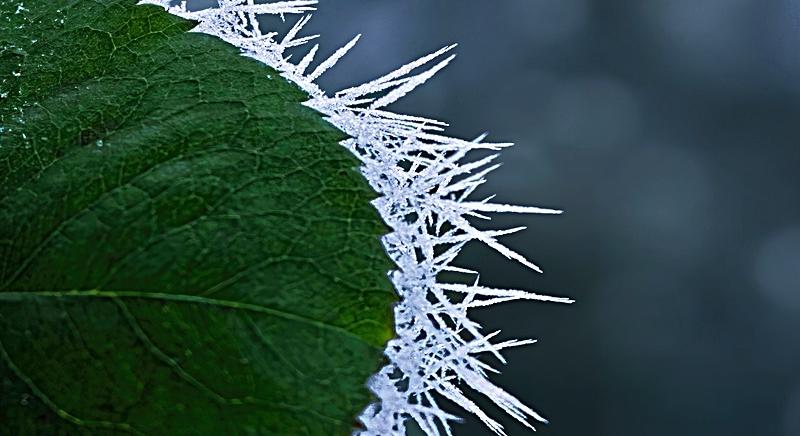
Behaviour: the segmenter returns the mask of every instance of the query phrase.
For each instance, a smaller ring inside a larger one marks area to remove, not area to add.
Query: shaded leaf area
[[[265,66],[239,55],[237,49],[206,35],[187,33],[193,24],[151,6],[136,6],[134,0],[0,1],[0,412],[1,434],[215,434],[331,435],[349,433],[357,413],[370,401],[365,381],[380,365],[382,348],[392,333],[391,305],[396,297],[384,273],[391,268],[378,239],[386,230],[369,202],[375,195],[355,170],[358,162],[337,142],[344,138],[316,113],[300,104],[307,96]]]

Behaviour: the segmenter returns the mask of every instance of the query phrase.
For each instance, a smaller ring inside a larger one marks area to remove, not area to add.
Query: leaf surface
[[[18,435],[89,434],[203,434],[316,435],[347,434],[370,397],[364,383],[380,366],[383,346],[392,334],[391,305],[396,299],[385,273],[391,267],[378,238],[387,231],[369,202],[375,195],[355,169],[359,163],[338,143],[344,136],[303,105],[306,95],[266,66],[239,55],[237,49],[209,36],[187,32],[194,24],[151,6],[136,6],[134,0],[0,0],[0,415],[0,433]]]

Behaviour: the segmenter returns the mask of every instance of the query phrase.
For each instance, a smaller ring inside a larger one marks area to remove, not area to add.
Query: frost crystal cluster
[[[501,244],[497,238],[524,228],[490,231],[478,230],[467,218],[488,218],[485,214],[501,212],[516,213],[557,214],[555,210],[468,200],[469,196],[498,165],[493,163],[497,154],[471,161],[464,161],[471,150],[499,150],[512,144],[484,143],[483,136],[471,141],[446,137],[442,133],[447,124],[435,120],[393,113],[384,108],[418,87],[451,62],[453,46],[447,46],[372,81],[328,95],[314,81],[339,61],[358,42],[358,35],[323,62],[313,62],[319,45],[313,45],[299,61],[292,62],[288,53],[308,44],[318,36],[299,36],[317,0],[273,1],[259,4],[253,0],[220,0],[217,7],[192,12],[184,2],[174,6],[170,0],[146,0],[139,2],[161,5],[171,13],[199,22],[193,31],[214,35],[240,48],[243,54],[271,66],[310,95],[306,105],[322,113],[328,121],[351,137],[341,143],[362,161],[361,172],[381,196],[373,203],[392,231],[382,239],[387,252],[399,268],[389,274],[401,301],[395,306],[396,338],[388,343],[385,353],[390,362],[369,380],[369,387],[379,399],[359,416],[364,428],[356,433],[362,436],[405,434],[407,420],[413,419],[427,435],[451,434],[450,422],[459,419],[439,407],[436,398],[445,397],[479,418],[495,433],[504,434],[503,427],[474,403],[464,389],[484,395],[518,421],[533,429],[530,420],[546,422],[540,415],[488,380],[487,373],[496,371],[477,357],[488,352],[504,364],[501,349],[533,343],[532,339],[491,343],[494,334],[482,334],[479,325],[468,317],[468,309],[515,300],[534,300],[569,303],[569,299],[545,296],[518,290],[496,289],[480,286],[476,279],[473,285],[441,283],[436,276],[447,270],[477,276],[477,272],[451,265],[465,243],[477,239],[500,253],[539,272],[539,268],[518,253]],[[267,13],[281,16],[298,13],[301,17],[285,35],[262,30],[258,17]]]

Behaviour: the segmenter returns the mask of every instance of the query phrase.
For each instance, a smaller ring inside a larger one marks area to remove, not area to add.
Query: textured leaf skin
[[[136,6],[134,0],[0,1],[0,96],[0,202],[0,435],[114,434],[225,435],[326,435],[350,433],[356,414],[370,401],[364,382],[380,365],[383,346],[392,335],[391,306],[396,297],[384,273],[391,267],[378,238],[387,231],[369,202],[375,195],[355,169],[357,161],[337,143],[343,136],[316,113],[300,104],[307,96],[267,67],[239,55],[237,49],[206,35],[185,33],[193,24],[150,6]]]

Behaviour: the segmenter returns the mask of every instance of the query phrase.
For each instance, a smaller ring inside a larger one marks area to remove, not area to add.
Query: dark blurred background
[[[365,34],[357,48],[320,81],[331,92],[370,79],[452,41],[460,43],[458,60],[437,78],[393,107],[397,111],[436,117],[452,123],[451,134],[470,138],[489,130],[492,139],[519,144],[502,155],[503,164],[478,195],[498,193],[498,201],[563,208],[567,213],[559,217],[497,217],[495,226],[529,225],[529,230],[505,240],[545,268],[544,276],[531,272],[476,244],[466,249],[459,263],[480,268],[484,285],[523,288],[576,298],[574,306],[514,303],[474,313],[488,331],[502,328],[504,337],[539,337],[538,345],[507,352],[510,363],[495,380],[552,420],[538,433],[549,436],[799,436],[800,428],[800,0],[323,0],[307,31],[324,34],[322,56],[329,54],[359,32]],[[477,420],[469,419],[455,430],[461,436],[489,434]],[[510,419],[503,419],[511,436],[530,434]]]

